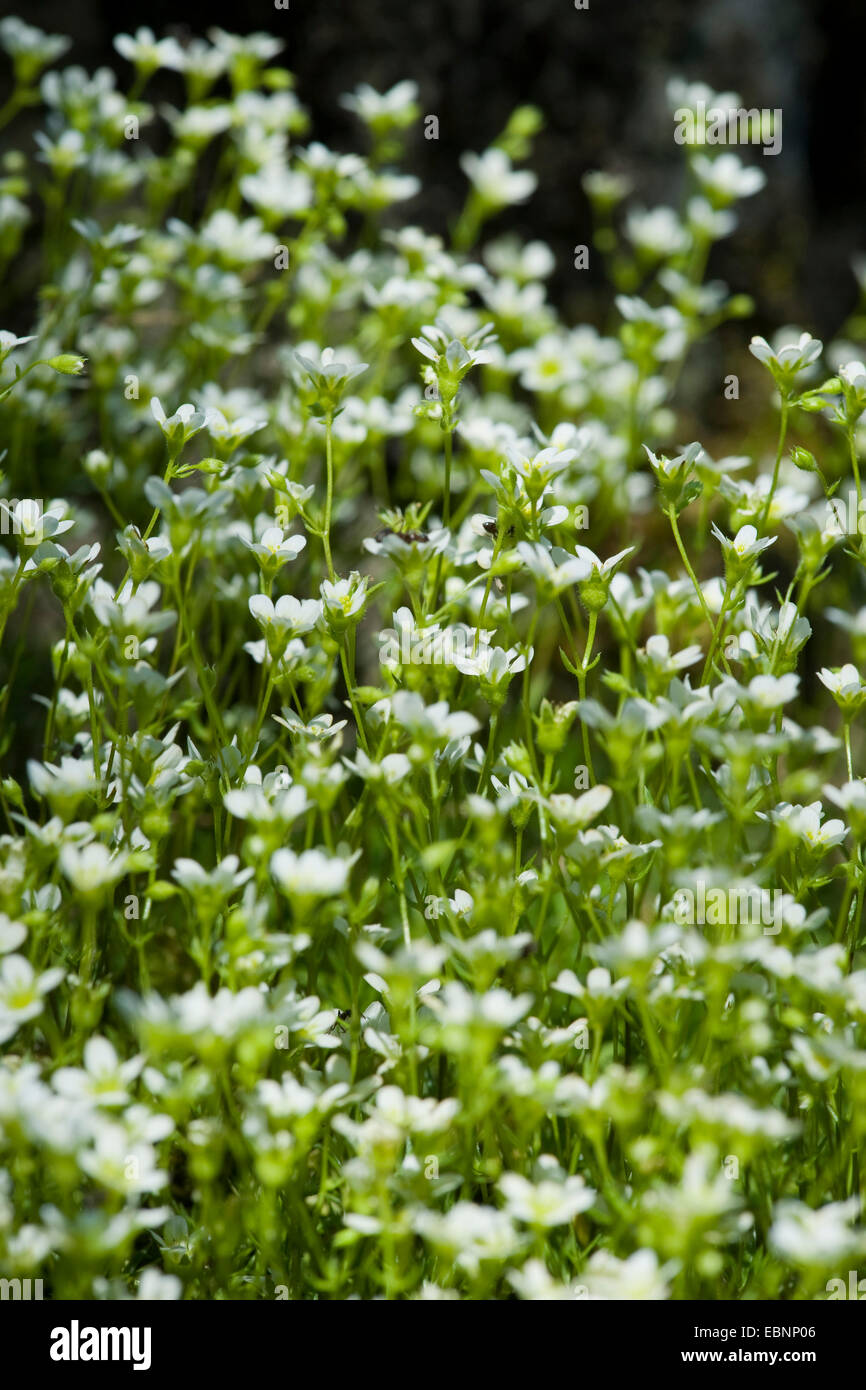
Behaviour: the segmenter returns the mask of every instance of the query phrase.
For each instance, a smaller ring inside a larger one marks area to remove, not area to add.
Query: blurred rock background
[[[298,94],[312,114],[311,136],[339,149],[361,149],[362,131],[338,98],[364,81],[383,91],[406,76],[419,82],[421,112],[439,117],[439,140],[424,140],[422,119],[409,135],[406,165],[423,179],[421,195],[391,213],[445,234],[458,214],[467,186],[457,161],[464,150],[481,150],[498,135],[515,105],[529,103],[541,108],[545,122],[531,161],[540,181],[533,199],[487,225],[489,235],[508,230],[550,242],[558,265],[549,291],[568,319],[612,327],[611,296],[595,255],[588,274],[573,268],[573,246],[592,240],[589,208],[579,180],[587,170],[600,167],[629,175],[634,205],[680,204],[683,162],[665,96],[665,82],[675,74],[739,93],[745,106],[783,109],[783,147],[777,157],[764,157],[758,145],[740,151],[768,175],[768,187],[741,205],[739,229],[714,249],[707,274],[754,298],[754,316],[727,325],[689,359],[677,396],[704,440],[734,424],[719,387],[726,371],[744,374],[744,401],[736,427],[766,406],[765,391],[749,400],[754,365],[745,350],[750,334],[796,325],[832,342],[859,302],[851,260],[866,247],[866,91],[857,70],[866,44],[866,6],[856,0],[589,0],[589,10],[575,10],[573,0],[443,0],[421,5],[399,0],[289,0],[289,10],[276,9],[272,0],[251,0],[243,6],[187,0],[128,0],[121,8],[102,0],[0,0],[0,13],[23,13],[31,22],[75,40],[64,62],[110,66],[127,82],[130,70],[113,49],[112,36],[144,26],[182,38],[218,25],[237,33],[261,30],[286,36],[282,62],[296,74]],[[33,293],[25,278],[12,291],[10,327],[29,332]],[[0,150],[32,141],[39,114],[25,112],[0,136]],[[147,87],[149,101],[182,101],[182,83],[175,74],[162,73]]]
[[[423,180],[420,196],[392,213],[445,234],[460,210],[467,186],[458,163],[462,151],[483,149],[499,134],[514,106],[529,103],[541,109],[545,122],[531,160],[540,182],[533,199],[489,224],[490,235],[506,230],[549,241],[557,260],[550,293],[570,322],[615,323],[597,256],[587,273],[574,271],[573,246],[591,240],[590,210],[579,181],[586,171],[599,167],[629,175],[637,204],[680,203],[683,162],[665,98],[665,82],[676,74],[739,93],[746,107],[783,108],[783,148],[776,158],[763,157],[758,146],[741,152],[769,176],[766,190],[742,204],[738,232],[714,249],[708,274],[753,297],[756,312],[749,320],[730,323],[693,354],[678,386],[682,443],[698,437],[713,454],[751,452],[772,462],[776,427],[763,374],[746,351],[750,334],[796,324],[831,342],[859,302],[851,259],[866,251],[866,93],[860,70],[866,45],[866,5],[856,0],[596,0],[580,11],[568,0],[290,0],[289,10],[276,10],[272,0],[250,0],[244,5],[183,0],[0,0],[0,15],[12,13],[74,40],[64,63],[111,67],[128,84],[131,71],[112,47],[113,36],[144,26],[182,38],[218,25],[236,33],[262,30],[286,36],[282,62],[296,74],[297,92],[312,115],[311,135],[337,149],[356,150],[363,135],[338,98],[364,81],[383,91],[407,76],[419,82],[421,112],[439,116],[439,141],[423,139],[423,118],[410,135],[406,165]],[[4,288],[4,328],[30,333],[41,267],[26,257]],[[32,151],[39,111],[24,111],[0,136],[0,154],[15,147]],[[147,100],[180,102],[184,85],[174,74],[162,74],[147,88]],[[733,408],[721,392],[725,372],[740,373],[743,399]],[[9,72],[0,56],[0,102]]]
[[[590,167],[616,168],[633,176],[638,200],[648,205],[677,199],[680,164],[664,99],[664,81],[675,73],[706,80],[718,90],[739,90],[746,105],[783,108],[783,150],[775,159],[747,152],[770,175],[769,189],[746,205],[739,234],[718,248],[710,271],[757,298],[756,328],[801,321],[822,335],[832,335],[857,302],[850,257],[866,247],[864,195],[866,168],[866,91],[859,72],[866,38],[866,9],[859,0],[591,0],[588,10],[575,10],[572,0],[443,0],[421,5],[399,0],[291,0],[288,11],[261,0],[242,5],[184,0],[127,0],[121,7],[104,0],[0,0],[0,13],[19,13],[35,24],[74,37],[70,61],[125,69],[110,43],[114,34],[146,23],[158,33],[201,33],[214,23],[237,32],[286,33],[285,63],[296,73],[299,94],[312,113],[315,136],[338,148],[354,148],[358,138],[353,117],[338,105],[338,96],[364,80],[381,90],[410,75],[420,84],[422,110],[440,117],[439,142],[424,140],[420,123],[411,148],[411,163],[425,183],[411,215],[442,231],[456,214],[465,184],[456,162],[462,150],[483,148],[499,132],[516,103],[534,103],[547,119],[533,162],[541,181],[534,199],[507,219],[522,235],[546,237],[557,251],[559,295],[585,294],[588,281],[572,270],[571,246],[589,237],[587,206],[579,176]],[[164,78],[165,98],[178,95]]]

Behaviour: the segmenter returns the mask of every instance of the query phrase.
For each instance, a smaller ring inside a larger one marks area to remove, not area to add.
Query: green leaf
[[[166,880],[156,880],[147,888],[147,896],[154,901],[163,901],[179,894],[180,891],[178,886]]]

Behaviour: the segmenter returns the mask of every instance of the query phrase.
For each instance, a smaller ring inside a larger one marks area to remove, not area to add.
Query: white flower
[[[361,576],[354,570],[348,578],[322,581],[320,592],[326,614],[332,618],[342,621],[357,617],[363,611],[367,595],[368,576]]]
[[[207,30],[207,38],[226,58],[230,66],[240,59],[253,60],[259,64],[269,62],[280,53],[284,46],[284,40],[268,33],[256,32],[239,35],[230,33],[217,26],[213,26]]]
[[[805,806],[781,802],[768,816],[773,823],[784,825],[796,837],[802,840],[815,852],[822,852],[840,844],[845,838],[848,832],[842,819],[831,819],[822,825],[823,809],[820,800]],[[760,818],[766,818],[759,811]]]
[[[467,920],[471,917],[474,906],[474,901],[471,895],[459,887],[455,892],[454,897],[447,900],[450,911],[458,918]],[[469,954],[472,955],[472,947],[478,950],[485,950],[488,946],[488,942],[481,940],[489,934],[482,932],[472,938]]]
[[[290,170],[283,164],[273,164],[263,167],[255,173],[245,175],[240,181],[241,192],[246,200],[254,206],[268,212],[281,219],[294,217],[312,207],[314,200],[314,183],[304,171]]]
[[[443,1025],[458,1028],[476,1028],[503,1031],[513,1026],[526,1014],[532,1002],[532,998],[528,993],[514,997],[504,989],[496,988],[482,994],[474,994],[459,982],[451,981],[446,984],[440,994],[429,996],[426,1002],[437,1014]]]
[[[175,1275],[165,1273],[157,1267],[151,1266],[141,1271],[137,1295],[138,1301],[173,1301],[181,1298],[183,1286],[181,1280]]]
[[[36,335],[31,335],[23,337],[19,337],[7,330],[2,330],[0,333],[0,361],[11,351],[17,347],[36,340]]]
[[[740,561],[755,557],[775,542],[773,537],[758,539],[756,528],[750,524],[740,528],[733,540],[726,537],[713,522],[712,531],[720,542],[726,558],[730,555]]]
[[[626,217],[626,234],[637,248],[659,258],[676,255],[688,247],[689,237],[675,211],[669,207],[661,206],[652,210],[632,209]]]
[[[483,1262],[503,1263],[521,1247],[522,1241],[507,1214],[494,1208],[460,1200],[445,1213],[422,1208],[415,1215],[415,1227],[425,1240],[451,1258],[457,1266],[475,1275]]]
[[[587,825],[607,807],[613,794],[610,786],[599,784],[577,797],[564,793],[556,793],[547,798],[546,803],[554,823],[570,830],[582,829]]]
[[[273,716],[274,720],[285,727],[294,737],[324,742],[340,733],[346,726],[347,720],[334,721],[333,715],[325,713],[314,716],[305,723],[292,709],[284,708],[282,715]]]
[[[440,316],[434,325],[422,325],[423,337],[412,337],[412,344],[419,353],[433,364],[439,374],[459,379],[474,366],[485,364],[491,360],[489,348],[495,341],[495,335],[491,334],[492,324],[488,323],[475,331],[467,334],[464,342],[453,329],[450,323]],[[452,310],[451,317],[456,317]]]
[[[731,235],[737,225],[737,217],[732,211],[715,207],[707,197],[695,196],[688,200],[686,211],[686,220],[690,230],[697,231],[713,242]],[[692,299],[702,313],[710,313],[721,307],[725,297],[718,282],[712,282],[691,293]],[[684,294],[689,295],[689,286],[686,280],[682,286]],[[665,286],[671,292],[669,283]]]
[[[192,1041],[199,1040],[206,1044],[211,1037],[229,1041],[239,1035],[250,1025],[261,1022],[266,1006],[265,998],[257,988],[248,987],[236,992],[222,987],[212,997],[205,982],[200,981],[184,994],[169,998],[153,993],[146,995],[135,1010],[146,1033],[152,1030],[156,1037],[165,1033]]]
[[[223,797],[225,808],[234,817],[260,826],[277,824],[286,827],[290,825],[309,808],[310,803],[304,788],[298,785],[281,787],[277,779],[272,777],[271,784],[266,791],[258,784],[249,781],[244,787],[230,789]]]
[[[206,413],[206,427],[212,439],[219,443],[235,448],[266,426],[266,421],[259,421],[243,416],[228,420],[221,410],[213,408]]]
[[[541,1259],[535,1258],[527,1260],[519,1269],[508,1270],[506,1278],[519,1297],[525,1301],[572,1301],[586,1295],[586,1286],[574,1281],[568,1284],[563,1284],[554,1279]]]
[[[27,927],[22,923],[11,920],[7,914],[0,912],[0,955],[17,950],[27,936]]]
[[[558,547],[549,547],[541,543],[533,543],[521,541],[516,548],[525,565],[538,581],[552,594],[557,594],[581,580],[588,578],[592,571],[589,561],[572,555]]]
[[[762,170],[744,164],[734,152],[724,152],[711,159],[705,155],[696,155],[692,162],[692,166],[702,186],[721,200],[728,201],[751,196],[760,191],[766,185],[766,177]]]
[[[736,215],[728,210],[714,208],[706,197],[698,196],[689,199],[686,211],[686,218],[690,229],[701,233],[712,241],[720,240],[732,233],[736,226]],[[713,292],[712,287],[705,287],[699,294],[706,300]]]
[[[150,402],[151,410],[154,418],[168,441],[173,444],[184,443],[201,430],[206,425],[206,414],[190,403],[183,404],[168,418],[158,397],[153,397]]]
[[[183,62],[183,52],[176,40],[170,37],[157,40],[152,30],[148,27],[143,26],[138,28],[134,36],[123,34],[115,36],[113,44],[117,52],[135,66],[148,72],[164,67],[173,69],[180,68]]]
[[[22,1024],[39,1016],[43,1007],[43,996],[55,988],[64,977],[64,971],[58,967],[50,969],[37,976],[30,962],[21,955],[6,955],[0,964],[0,1042],[4,1042],[11,1038]]]
[[[684,350],[687,340],[686,319],[671,303],[654,308],[638,296],[628,296],[620,294],[616,296],[616,307],[627,321],[652,328],[657,339],[654,346],[654,355],[659,362],[675,360]],[[620,373],[620,381],[631,384],[631,373]]]
[[[825,609],[825,615],[831,622],[860,637],[866,636],[866,605],[851,613],[832,606]]]
[[[466,153],[461,156],[460,165],[478,195],[487,207],[495,209],[522,202],[534,192],[537,184],[536,174],[526,170],[514,170],[511,161],[505,151],[492,147],[482,154]]]
[[[604,1250],[596,1250],[590,1258],[583,1277],[590,1299],[629,1302],[640,1300],[660,1301],[670,1297],[667,1281],[675,1267],[669,1264],[660,1269],[655,1250],[641,1248],[623,1261]]]
[[[82,798],[94,795],[99,789],[100,783],[94,771],[92,761],[87,758],[75,758],[63,756],[59,765],[45,764],[30,760],[27,765],[28,774],[34,793],[47,799],[53,809],[62,814],[66,811],[73,811]]]
[[[703,654],[701,646],[693,644],[672,655],[670,651],[670,642],[666,635],[656,634],[648,638],[642,654],[651,666],[667,674],[684,669],[698,661]]]
[[[303,536],[286,536],[280,527],[269,527],[263,532],[259,542],[251,542],[244,539],[243,542],[251,551],[262,559],[282,562],[295,559],[305,547],[307,539]]]
[[[513,445],[506,450],[509,462],[514,470],[527,486],[528,492],[534,485],[534,493],[539,494],[544,487],[567,469],[569,464],[577,457],[577,450],[567,448],[547,447],[533,454],[528,454]]]
[[[696,442],[690,445],[683,453],[669,458],[657,455],[645,444],[644,449],[654,473],[661,484],[684,481],[690,476],[693,466],[702,453],[701,445]]]
[[[861,1211],[860,1199],[856,1196],[847,1200],[833,1203],[814,1209],[795,1199],[780,1200],[774,1207],[774,1220],[769,1233],[770,1244],[779,1255],[799,1267],[825,1269],[851,1259],[856,1260],[866,1254],[866,1232],[861,1228],[851,1230],[851,1224]]]
[[[628,547],[603,562],[590,548],[578,544],[575,549],[576,556],[589,565],[592,579],[600,578],[607,579],[615,570],[625,557],[634,551],[634,546]]]
[[[855,360],[840,366],[837,370],[837,375],[849,385],[858,391],[866,391],[866,365],[861,361]]]
[[[97,1131],[93,1150],[80,1154],[78,1160],[82,1169],[98,1183],[112,1191],[127,1195],[143,1194],[158,1191],[167,1185],[169,1175],[156,1167],[156,1152],[149,1143],[131,1143],[125,1126],[107,1123]]]
[[[370,759],[360,747],[356,752],[355,762],[343,758],[346,767],[355,772],[366,781],[391,786],[402,780],[411,772],[411,764],[408,757],[401,753],[386,754],[379,762]]]
[[[822,789],[825,796],[836,805],[846,810],[855,810],[861,813],[866,813],[866,781],[861,779],[847,782],[838,788],[831,784],[825,784]]]
[[[55,175],[62,177],[68,177],[87,162],[87,155],[84,134],[77,129],[67,128],[53,141],[42,131],[36,131],[35,140],[41,152],[37,157],[41,162],[50,166]]]
[[[60,850],[59,861],[61,870],[78,894],[85,900],[99,898],[125,875],[129,856],[123,851],[113,853],[99,840],[82,846],[65,843]]]
[[[414,1135],[430,1136],[446,1132],[452,1125],[460,1109],[460,1103],[453,1097],[439,1102],[433,1097],[419,1097],[405,1094],[397,1085],[389,1085],[378,1091],[375,1100],[376,1112],[390,1123]]]
[[[557,1179],[547,1179],[534,1184],[518,1172],[507,1172],[499,1179],[498,1186],[505,1200],[507,1211],[512,1218],[538,1228],[551,1228],[571,1222],[575,1216],[588,1210],[594,1203],[596,1194],[579,1175]]]
[[[755,336],[750,340],[749,351],[761,362],[785,376],[794,375],[815,362],[823,350],[823,343],[804,332],[795,344],[787,344],[775,351],[763,337]]]
[[[233,115],[231,106],[226,103],[212,106],[195,105],[180,112],[165,113],[179,142],[193,146],[202,147],[232,125]]]
[[[521,348],[509,355],[507,368],[519,376],[520,383],[525,389],[537,392],[548,393],[559,390],[567,384],[579,381],[583,375],[582,366],[575,356],[572,343],[565,334],[552,332],[541,335],[531,346]],[[491,306],[495,311],[497,306],[494,301]]]
[[[379,93],[367,83],[360,83],[353,93],[344,95],[340,98],[340,104],[355,113],[367,124],[374,128],[389,125],[404,126],[416,117],[417,82],[407,79],[397,83],[385,93]]]
[[[799,675],[788,673],[782,676],[758,675],[752,679],[744,693],[746,698],[756,707],[765,710],[776,710],[797,697],[800,681]]]
[[[49,35],[37,27],[29,24],[17,17],[11,16],[0,21],[0,44],[15,61],[16,71],[26,76],[29,82],[46,65],[52,62],[69,48],[71,40],[64,36]]]
[[[711,1095],[693,1086],[680,1097],[667,1095],[660,1098],[660,1106],[666,1116],[676,1123],[694,1122],[696,1117],[713,1126],[745,1136],[763,1136],[768,1139],[784,1140],[798,1132],[798,1125],[777,1110],[757,1108],[735,1093]]]
[[[371,718],[392,718],[396,723],[419,739],[439,742],[462,738],[478,731],[480,727],[479,721],[467,711],[451,711],[447,702],[443,700],[427,706],[419,693],[401,690],[396,692],[386,701],[382,701],[373,706],[370,711]]]
[[[248,605],[251,614],[265,633],[270,629],[280,638],[296,637],[312,630],[321,616],[322,606],[318,600],[298,599],[291,595],[282,595],[275,604],[267,595],[257,594],[250,597]]]
[[[847,663],[835,671],[825,667],[818,671],[818,678],[830,692],[844,702],[863,696],[866,691],[856,667],[852,663]]]
[[[260,218],[254,216],[241,219],[227,209],[217,209],[202,226],[198,233],[198,239],[201,245],[226,265],[232,267],[246,266],[274,255],[274,238],[266,232]],[[169,229],[173,231],[173,225],[169,222]],[[253,426],[261,429],[261,424]]]
[[[465,675],[478,676],[493,685],[509,680],[514,675],[524,670],[526,663],[526,655],[519,652],[517,648],[506,649],[480,644],[477,651],[457,651],[453,656],[453,665]]]
[[[299,855],[286,847],[273,853],[270,862],[271,873],[277,885],[286,896],[313,897],[325,897],[338,895],[346,888],[350,866],[350,861],[329,855],[321,849],[304,850]]]
[[[525,243],[514,237],[506,236],[489,243],[484,248],[484,262],[495,275],[522,283],[549,278],[556,266],[555,256],[547,243],[538,240]]]
[[[572,997],[590,1001],[615,1000],[629,988],[628,978],[613,983],[610,971],[603,967],[594,967],[588,972],[585,985],[581,983],[572,969],[562,970],[551,987]]]
[[[138,1056],[121,1063],[112,1044],[103,1037],[97,1036],[86,1040],[83,1055],[83,1068],[61,1067],[53,1074],[52,1083],[57,1092],[73,1100],[107,1106],[125,1105],[128,1101],[128,1083],[136,1078],[144,1065],[144,1056]]]
[[[180,858],[176,860],[171,872],[173,877],[192,897],[206,900],[227,898],[234,890],[242,886],[253,876],[254,870],[250,868],[240,869],[238,855],[229,855],[218,862],[212,870],[206,871],[198,861],[188,858]]]
[[[589,198],[604,206],[611,206],[627,197],[633,188],[631,182],[627,177],[600,170],[589,170],[583,176],[581,182],[584,190]]]
[[[44,511],[40,500],[27,498],[19,501],[12,507],[4,500],[0,498],[0,511],[2,515],[2,533],[22,537],[26,545],[35,545],[47,539],[55,539],[73,527],[74,522],[64,517],[65,504],[54,504]]]

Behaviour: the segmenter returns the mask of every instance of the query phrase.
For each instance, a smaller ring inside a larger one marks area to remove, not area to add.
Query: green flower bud
[[[538,732],[537,739],[539,750],[546,755],[552,755],[561,752],[565,745],[569,731],[578,711],[578,705],[576,701],[560,704],[554,704],[545,698],[541,703],[539,714],[534,717]]]
[[[83,371],[86,359],[76,354],[65,353],[46,360],[46,364],[57,372],[67,375],[78,375]]]
[[[110,456],[104,451],[100,449],[95,449],[88,452],[82,461],[84,470],[97,485],[105,485],[111,473],[112,462]]]
[[[61,560],[53,570],[51,576],[51,587],[58,599],[65,604],[75,592],[78,582],[76,577],[67,561]]]
[[[609,591],[609,583],[597,575],[592,578],[578,584],[578,591],[581,601],[590,613],[600,613],[604,608],[607,602]]]
[[[510,770],[518,773],[528,780],[532,779],[533,773],[532,766],[528,751],[522,742],[512,742],[505,747],[502,754],[503,761]]]
[[[799,446],[795,446],[791,451],[791,457],[792,461],[799,470],[810,472],[817,472],[818,470],[816,459],[809,449]]]

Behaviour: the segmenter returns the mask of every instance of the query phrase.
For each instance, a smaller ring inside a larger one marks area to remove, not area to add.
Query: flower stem
[[[586,699],[586,678],[595,638],[598,616],[594,611],[589,614],[588,630],[583,657],[578,672],[578,683],[581,702]],[[581,718],[581,724],[584,754],[591,781],[594,786],[596,781],[589,743],[588,729],[585,721]]]
[[[759,528],[763,532],[766,526],[778,481],[781,460],[786,436],[789,405],[787,399],[782,399],[779,436],[773,474],[769,491],[761,514]]]

